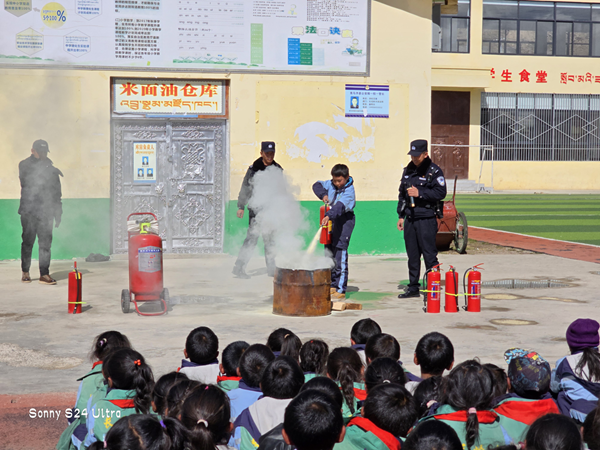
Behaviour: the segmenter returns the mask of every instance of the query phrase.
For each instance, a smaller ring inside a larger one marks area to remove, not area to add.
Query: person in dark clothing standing
[[[21,256],[22,266],[22,282],[27,283],[32,282],[29,273],[31,262],[32,250],[36,237],[38,238],[40,280],[41,284],[55,285],[57,281],[50,277],[49,270],[51,255],[52,232],[53,224],[57,229],[61,222],[62,211],[61,192],[61,185],[59,176],[63,176],[62,172],[53,166],[52,162],[48,157],[49,150],[48,143],[43,140],[36,140],[33,144],[30,157],[19,163],[19,175],[21,187],[21,195],[19,211],[23,231],[22,236]]]
[[[241,219],[244,215],[244,210],[252,195],[252,179],[257,172],[265,170],[269,166],[273,166],[283,170],[281,166],[274,160],[275,152],[275,142],[266,141],[261,143],[260,157],[248,168],[242,184],[238,198],[238,206],[237,217]],[[236,262],[232,272],[236,277],[247,279],[250,278],[245,271],[247,265],[252,256],[261,232],[256,225],[256,212],[249,207],[249,226],[246,238],[241,248]],[[275,272],[275,257],[272,242],[272,236],[266,233],[262,235],[265,247],[265,257],[268,275],[272,277]]]
[[[411,161],[404,170],[399,190],[399,199],[397,211],[399,218],[397,226],[400,231],[404,231],[404,239],[408,258],[409,278],[409,285],[405,292],[397,297],[404,298],[419,297],[421,258],[423,256],[427,270],[438,264],[436,243],[437,225],[436,210],[438,203],[445,198],[447,191],[444,175],[440,167],[433,163],[428,156],[427,140],[416,140],[411,143],[411,149],[409,153]]]

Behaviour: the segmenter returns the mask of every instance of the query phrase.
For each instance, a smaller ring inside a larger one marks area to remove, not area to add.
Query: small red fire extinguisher
[[[439,267],[442,264],[438,264],[425,272],[424,277],[424,286],[426,281],[427,291],[425,297],[425,307],[422,309],[427,313],[440,313],[441,281],[441,273]]]
[[[320,243],[326,245],[330,245],[332,241],[331,235],[332,229],[332,222],[330,219],[326,225],[321,227]],[[325,215],[331,208],[328,203],[320,207],[320,224],[324,220]]]
[[[445,278],[445,307],[444,309],[446,313],[454,313],[458,312],[458,300],[459,278],[459,274],[452,265],[446,273]]]
[[[77,269],[77,263],[78,262],[74,261],[74,270],[69,273],[68,280],[68,314],[80,314],[82,311],[82,275]]]
[[[476,265],[466,271],[463,277],[463,285],[466,298],[465,301],[466,305],[462,308],[469,312],[481,312],[481,273],[478,269],[483,263]]]

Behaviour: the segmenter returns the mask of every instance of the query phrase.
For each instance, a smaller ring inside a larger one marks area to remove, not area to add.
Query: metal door
[[[220,253],[223,249],[224,213],[225,121],[189,121],[161,120],[155,121],[133,120],[113,121],[112,188],[112,253],[123,253],[127,252],[127,234],[126,217],[133,212],[153,212],[159,218],[159,233],[163,239],[165,251],[176,253]],[[147,143],[156,147],[155,181],[147,182],[134,180],[134,144]]]

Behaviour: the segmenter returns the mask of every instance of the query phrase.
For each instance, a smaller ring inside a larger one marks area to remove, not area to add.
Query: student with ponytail
[[[159,415],[163,417],[166,416],[167,402],[167,395],[172,387],[181,382],[189,378],[183,373],[174,371],[161,376],[154,386],[152,394],[152,410]]]
[[[198,381],[186,379],[180,382],[171,387],[167,393],[166,398],[166,402],[164,414],[168,417],[174,418],[178,418],[180,414],[182,406],[189,395],[197,389],[204,385]]]
[[[584,319],[580,318],[571,323],[566,332],[566,338],[571,354],[559,360],[556,364],[556,368],[552,375],[551,389],[557,394],[557,402],[561,413],[574,419],[581,424],[585,421],[587,414],[596,408],[600,394],[600,354],[598,350],[600,339],[598,332],[600,324],[592,319]]]
[[[405,372],[401,366],[392,358],[381,357],[373,360],[365,370],[365,384],[367,392],[380,384],[389,383],[405,386],[407,379]]]
[[[364,370],[360,357],[354,348],[341,347],[335,349],[330,353],[327,364],[327,376],[338,383],[341,388],[344,399],[344,406],[342,412],[345,419],[349,419],[357,413],[357,402],[362,401],[366,399],[366,392],[363,380]]]
[[[273,331],[268,338],[267,345],[273,352],[275,356],[289,356],[299,363],[300,351],[302,343],[298,336],[288,329],[280,328]]]
[[[104,365],[103,371],[108,387],[106,397],[95,404],[88,413],[86,422],[87,434],[83,443],[88,448],[94,441],[103,441],[108,431],[119,419],[136,413],[147,414],[151,411],[151,395],[154,385],[154,380],[151,368],[147,365],[143,356],[139,353],[131,349],[121,349],[111,354],[108,360]]]
[[[226,450],[228,441],[232,432],[233,425],[230,421],[230,403],[229,398],[223,390],[214,385],[201,385],[186,398],[181,409],[180,420],[189,432],[190,448],[194,450]]]
[[[72,410],[72,417],[68,419],[70,424],[61,436],[57,448],[59,450],[67,450],[71,447],[72,435],[79,426],[84,430],[87,413],[92,406],[100,399],[106,395],[106,387],[104,377],[102,373],[103,362],[111,352],[121,348],[131,348],[130,342],[126,336],[117,331],[106,331],[95,337],[90,354],[90,360],[93,362],[91,371],[77,380],[81,382],[78,391],[75,406]]]
[[[97,441],[90,446],[88,450],[186,450],[187,436],[187,431],[179,421],[169,418],[160,419],[150,415],[135,414],[119,419],[107,433],[105,439],[101,441]]]
[[[468,360],[454,367],[445,379],[440,392],[440,405],[433,413],[421,420],[439,420],[449,425],[455,430],[466,450],[492,447],[519,442],[522,437],[521,430],[516,432],[506,429],[501,425],[499,416],[491,408],[493,403],[494,387],[494,377],[490,370],[475,360]]]
[[[305,378],[305,382],[313,378],[320,376],[326,376],[326,366],[329,353],[329,347],[324,341],[316,339],[311,339],[302,345],[300,352],[300,365],[304,373]]]

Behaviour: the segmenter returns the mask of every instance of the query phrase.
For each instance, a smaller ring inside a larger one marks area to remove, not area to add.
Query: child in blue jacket
[[[328,221],[332,220],[332,243],[326,246],[336,263],[331,276],[331,284],[332,300],[345,298],[348,279],[348,248],[351,235],[355,225],[355,218],[354,209],[356,201],[353,180],[349,173],[349,168],[343,164],[337,164],[331,169],[332,180],[318,181],[313,185],[313,192],[324,202],[329,204],[331,208],[326,214],[321,225],[326,226]]]

